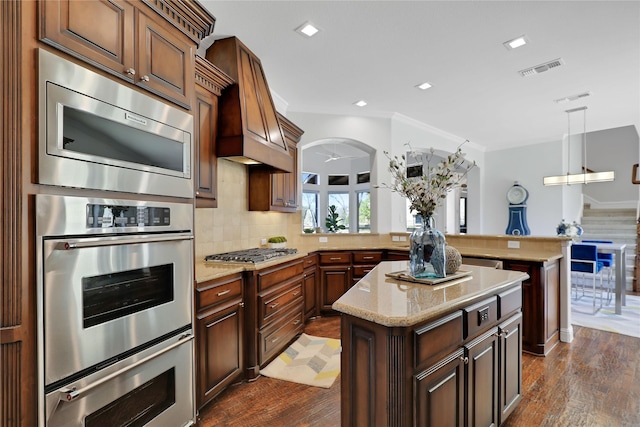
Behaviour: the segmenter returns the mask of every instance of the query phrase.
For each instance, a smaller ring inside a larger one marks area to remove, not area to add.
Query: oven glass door
[[[193,335],[185,334],[170,339],[99,372],[51,391],[46,396],[46,410],[45,425],[51,427],[57,426],[72,427],[80,426],[89,427],[120,426],[181,426],[193,424],[195,413],[193,401]]]
[[[131,236],[81,239],[50,239],[43,242],[44,277],[43,282],[43,293],[45,388],[70,376],[81,377],[110,364],[154,340],[158,340],[191,323],[192,242],[190,236],[179,235],[169,237],[164,236]]]
[[[54,84],[47,83],[47,118],[49,125],[47,141],[47,152],[51,155],[77,159],[181,177],[189,177],[190,135],[186,132],[105,103]]]

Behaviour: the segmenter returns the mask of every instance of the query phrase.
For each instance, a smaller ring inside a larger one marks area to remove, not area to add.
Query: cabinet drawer
[[[283,319],[264,329],[259,332],[259,365],[262,367],[281,352],[289,343],[293,337],[302,332],[304,324],[303,317],[303,311],[302,304],[301,304],[283,317]]]
[[[414,336],[415,344],[415,363],[417,368],[434,361],[435,356],[441,357],[444,354],[449,353],[460,346],[463,341],[463,320],[461,311],[457,311],[423,327],[416,329]]]
[[[313,255],[309,255],[305,257],[303,261],[303,265],[304,269],[315,267],[317,264],[317,256],[318,255],[314,254]]]
[[[498,317],[502,318],[516,311],[522,307],[522,288],[519,286],[517,287],[499,294],[498,295]]]
[[[302,277],[303,271],[303,263],[301,259],[284,264],[280,264],[273,268],[261,270],[257,272],[257,280],[258,292],[263,291],[292,278],[296,276]]]
[[[353,267],[352,274],[352,278],[354,279],[358,279],[363,277],[375,267],[375,265],[356,265],[354,266]]]
[[[382,259],[382,251],[358,251],[353,253],[353,264],[378,264]]]
[[[351,264],[351,252],[327,252],[320,254],[320,264],[324,265],[339,264]]]
[[[464,324],[465,338],[472,336],[487,329],[488,326],[496,322],[498,318],[497,302],[497,298],[495,295],[494,297],[487,299],[468,307],[463,310]]]
[[[290,306],[296,300],[301,301],[303,296],[302,281],[300,280],[286,286],[280,291],[275,292],[265,295],[258,296],[260,315],[260,327],[263,326],[274,318],[276,314]]]
[[[242,290],[243,282],[241,274],[228,278],[206,282],[201,286],[196,289],[196,309],[199,310],[209,306],[216,305],[229,300],[243,296],[242,295]]]

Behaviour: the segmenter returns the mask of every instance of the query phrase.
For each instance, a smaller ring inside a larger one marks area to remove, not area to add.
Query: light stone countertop
[[[434,320],[446,314],[469,305],[484,295],[499,293],[528,278],[527,274],[521,272],[468,265],[462,265],[460,270],[470,270],[472,275],[434,285],[428,285],[399,280],[385,276],[384,274],[408,269],[408,261],[384,261],[377,266],[335,302],[332,307],[334,310],[388,327],[402,327],[413,326],[427,321]]]

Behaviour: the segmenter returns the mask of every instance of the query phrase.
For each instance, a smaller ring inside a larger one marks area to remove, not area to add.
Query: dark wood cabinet
[[[40,2],[41,40],[109,73],[188,109],[192,107],[194,64],[196,42],[183,33],[145,4],[126,0],[93,1],[53,0]]]
[[[195,70],[195,99],[193,111],[194,121],[194,151],[196,157],[194,161],[194,175],[196,203],[196,207],[213,208],[217,207],[217,163],[216,146],[218,111],[218,99],[223,89],[232,83],[231,79],[204,58],[197,56]]]
[[[376,265],[382,261],[383,251],[354,251],[352,254],[352,285],[356,283],[372,270]]]
[[[317,260],[318,256],[315,252],[307,255],[304,259],[304,313],[305,321],[317,315],[317,296],[318,292],[317,267]]]
[[[275,172],[272,168],[260,166],[253,166],[249,168],[249,211],[275,211],[291,213],[295,213],[298,206],[298,169],[297,144],[302,136],[303,131],[283,116],[278,113],[278,119],[282,127],[289,152],[293,160],[293,172],[289,173],[283,172]]]
[[[499,396],[498,400],[499,404],[499,409],[500,425],[510,415],[522,399],[522,313],[518,313],[508,320],[500,324],[498,328],[499,340]]]
[[[197,285],[196,290],[196,404],[197,408],[201,408],[209,402],[230,384],[243,379],[244,315],[243,288],[243,279],[242,274],[236,274],[231,276],[202,283]]]
[[[245,296],[246,306],[245,377],[250,380],[256,378],[259,374],[259,369],[264,367],[279,354],[283,351],[292,340],[304,330],[304,294],[303,259],[297,259],[263,269],[245,272]]]
[[[321,252],[319,256],[320,288],[320,294],[319,309],[322,314],[338,314],[332,310],[332,304],[352,286],[351,272],[352,268],[351,263],[351,252]]]
[[[390,425],[443,426],[496,426],[502,424],[520,401],[522,393],[521,354],[522,342],[521,327],[521,284],[518,282],[499,293],[478,298],[466,307],[446,313],[440,317],[421,324],[403,327],[388,327],[344,313],[341,320],[342,351],[341,409],[342,425],[359,425],[382,426]]]
[[[559,342],[560,316],[560,265],[558,260],[542,262],[504,260],[504,269],[526,272],[530,277],[523,284],[522,288],[523,292],[522,300],[523,308],[522,334],[523,350],[534,354],[545,355]]]
[[[409,250],[407,247],[407,250],[386,250],[385,253],[385,260],[388,261],[405,260],[409,261]]]
[[[464,426],[465,402],[465,373],[464,350],[461,348],[438,363],[415,376],[415,425],[429,427],[452,426]]]
[[[498,399],[498,363],[499,359],[498,342],[498,330],[495,326],[465,346],[467,369],[467,406],[466,410],[467,426],[499,426]]]

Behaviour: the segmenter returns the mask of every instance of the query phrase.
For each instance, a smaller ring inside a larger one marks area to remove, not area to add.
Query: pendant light
[[[568,142],[567,171],[566,175],[548,176],[543,178],[543,184],[547,186],[552,185],[562,185],[583,184],[612,181],[616,178],[614,171],[598,172],[589,172],[587,167],[586,124],[586,114],[587,106],[566,110],[568,121]],[[583,160],[582,173],[574,174],[570,174],[571,133],[570,126],[570,114],[579,111],[583,111],[583,134],[582,139],[583,151]]]

